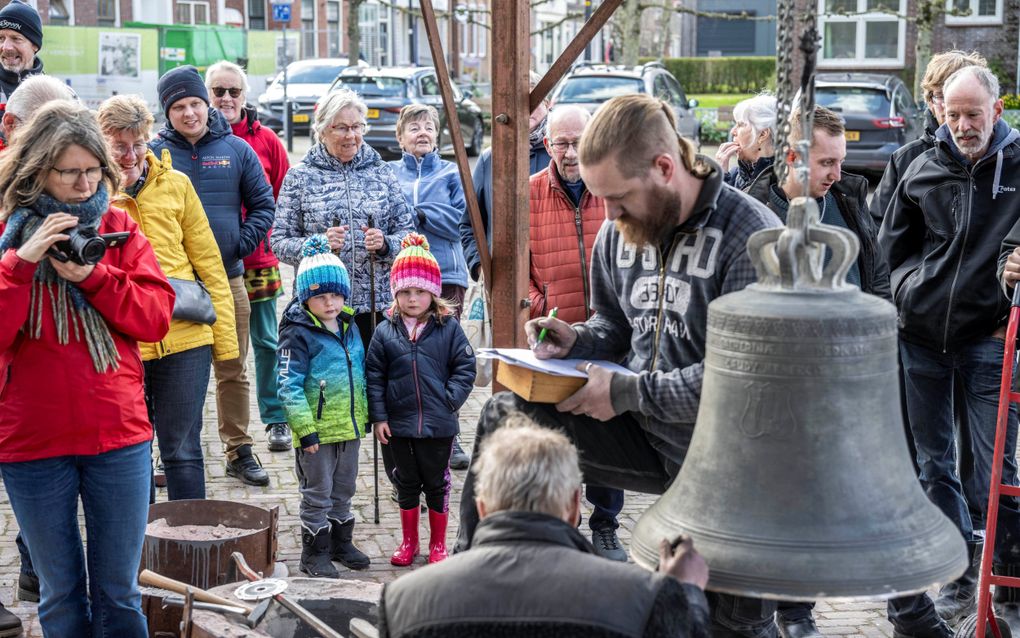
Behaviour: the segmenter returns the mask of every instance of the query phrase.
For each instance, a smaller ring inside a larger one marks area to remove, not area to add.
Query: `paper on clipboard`
[[[577,365],[588,361],[581,359],[538,359],[530,349],[495,348],[481,348],[476,351],[476,356],[483,358],[491,358],[510,364],[553,375],[582,378],[587,378],[587,373],[577,369]],[[593,360],[590,362],[613,372],[630,376],[636,373],[624,367],[612,362],[601,360]]]

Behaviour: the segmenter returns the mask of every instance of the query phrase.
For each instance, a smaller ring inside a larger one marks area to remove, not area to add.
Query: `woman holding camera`
[[[169,329],[174,295],[147,240],[126,213],[109,205],[110,193],[116,192],[120,178],[94,115],[84,106],[55,101],[43,107],[0,160],[0,386],[0,473],[41,582],[40,623],[46,636],[143,637],[148,634],[137,579],[148,509],[151,429],[143,399],[143,371],[136,342],[159,342]],[[97,262],[81,258],[81,241],[71,240],[83,231],[114,236]],[[78,524],[78,497],[83,504],[88,542],[86,559]]]
[[[144,367],[146,401],[165,469],[168,500],[205,498],[205,474],[201,442],[202,420],[212,361],[234,360],[240,355],[235,327],[233,299],[220,253],[203,208],[188,176],[173,169],[169,151],[164,150],[159,160],[147,146],[153,118],[145,102],[138,96],[121,95],[109,98],[99,106],[98,121],[122,176],[121,193],[114,197],[114,205],[127,211],[151,243],[160,265],[168,277],[192,281],[199,278],[208,289],[216,320],[210,325],[175,317],[166,336],[157,342],[139,344]]]

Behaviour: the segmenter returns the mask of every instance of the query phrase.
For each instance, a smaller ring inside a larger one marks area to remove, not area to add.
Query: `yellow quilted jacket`
[[[212,343],[214,360],[230,360],[239,356],[233,300],[221,256],[201,203],[191,182],[186,175],[173,169],[169,151],[164,149],[159,161],[151,151],[147,151],[148,172],[143,186],[134,199],[122,191],[114,198],[113,205],[126,210],[151,243],[160,266],[168,277],[193,280],[196,275],[204,282],[212,298],[217,320],[212,326],[174,319],[166,337],[158,343],[139,343],[142,360],[151,360]]]

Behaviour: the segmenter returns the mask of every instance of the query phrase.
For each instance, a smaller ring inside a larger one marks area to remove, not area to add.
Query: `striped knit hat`
[[[303,304],[312,297],[330,292],[342,295],[346,301],[350,299],[351,289],[350,277],[344,265],[338,257],[332,253],[325,235],[321,234],[309,237],[304,243],[302,251],[302,259],[298,267],[295,284],[298,296]]]
[[[429,250],[429,243],[425,236],[412,232],[404,238],[401,245],[402,249],[393,262],[391,269],[391,291],[395,298],[398,291],[410,288],[417,288],[430,292],[433,296],[441,297],[441,272],[437,261]]]

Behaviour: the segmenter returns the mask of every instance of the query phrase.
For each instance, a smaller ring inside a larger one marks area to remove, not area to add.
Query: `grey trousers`
[[[345,523],[353,518],[351,511],[351,501],[356,489],[356,479],[358,471],[358,456],[360,448],[360,439],[340,443],[322,444],[314,454],[305,452],[299,448],[295,450],[296,468],[301,496],[300,517],[302,527],[313,534],[329,527],[329,518],[339,523]]]

